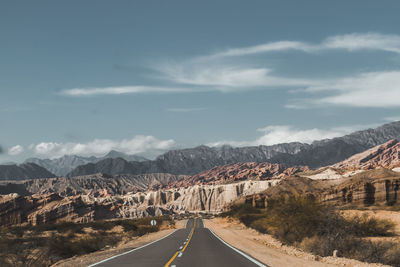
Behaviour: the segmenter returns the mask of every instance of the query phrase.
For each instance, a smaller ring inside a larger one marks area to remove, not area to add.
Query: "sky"
[[[229,144],[233,146],[266,145],[296,141],[304,142],[344,135],[353,131],[373,127],[400,119],[400,9],[400,2],[396,0],[371,1],[367,0],[337,1],[318,0],[242,1],[231,0],[207,1],[122,1],[89,0],[85,1],[24,1],[14,0],[0,2],[0,147],[0,162],[21,162],[28,157],[55,158],[68,154],[102,156],[112,149],[131,154],[141,154],[151,158],[170,149],[192,147],[203,144],[214,146]]]

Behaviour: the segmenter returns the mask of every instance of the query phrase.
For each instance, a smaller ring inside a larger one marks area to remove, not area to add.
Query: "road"
[[[178,229],[171,234],[147,245],[113,257],[89,266],[103,267],[118,266],[116,267],[133,266],[142,267],[171,266],[182,267],[186,266],[193,267],[199,266],[216,267],[223,267],[242,266],[246,267],[267,266],[225,243],[205,227],[201,218],[187,220],[185,229]]]

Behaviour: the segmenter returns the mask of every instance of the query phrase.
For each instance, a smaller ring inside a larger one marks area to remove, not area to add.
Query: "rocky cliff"
[[[255,207],[264,208],[277,199],[284,197],[285,198],[295,196],[310,196],[322,202],[338,206],[349,205],[361,206],[382,205],[391,206],[399,202],[400,174],[384,168],[379,168],[362,172],[350,177],[333,180],[313,180],[309,178],[296,176],[288,177],[281,180],[277,185],[257,194],[246,196],[240,200],[251,204]]]
[[[197,185],[185,188],[175,188],[144,192],[132,193],[120,196],[104,196],[80,195],[64,197],[54,193],[48,194],[38,194],[30,196],[20,196],[17,194],[12,194],[0,196],[0,225],[29,224],[38,224],[65,221],[83,222],[95,220],[117,218],[133,218],[176,213],[195,212],[220,212],[226,205],[243,196],[257,193],[277,183],[278,179],[268,181],[245,181],[233,184],[219,185]]]
[[[22,195],[58,193],[62,196],[87,195],[98,196],[123,195],[132,192],[144,191],[149,190],[153,190],[166,187],[171,184],[178,181],[183,180],[186,176],[180,176],[160,173],[136,175],[118,175],[112,176],[100,173],[92,175],[69,178],[62,177],[56,178],[39,179],[19,181],[8,181],[0,182],[0,194],[18,193],[18,194]]]

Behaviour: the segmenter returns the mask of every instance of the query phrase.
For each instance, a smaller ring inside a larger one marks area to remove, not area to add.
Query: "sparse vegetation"
[[[163,224],[174,224],[174,221],[166,217],[159,217],[155,218],[146,218],[132,220],[130,219],[106,221],[97,221],[85,223],[62,222],[51,224],[5,227],[0,228],[0,266],[48,266],[62,259],[93,252],[117,245],[122,242],[127,241],[134,237],[143,235],[147,233],[158,231]],[[158,222],[156,226],[150,226],[150,219],[156,219]]]
[[[390,221],[367,216],[356,216],[349,218],[342,216],[338,210],[331,206],[324,205],[317,202],[312,198],[302,196],[276,200],[269,202],[269,206],[265,209],[255,209],[251,205],[247,204],[232,206],[231,210],[224,214],[224,216],[230,216],[238,218],[244,224],[262,233],[267,233],[272,235],[284,243],[296,246],[304,250],[320,256],[331,256],[334,250],[338,250],[339,256],[355,259],[368,262],[378,262],[395,266],[400,266],[400,245],[396,243],[387,241],[372,241],[367,237],[390,236],[394,234],[394,224]]]

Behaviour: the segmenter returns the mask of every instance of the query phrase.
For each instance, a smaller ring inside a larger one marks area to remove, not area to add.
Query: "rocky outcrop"
[[[390,206],[399,202],[400,174],[387,169],[381,168],[358,173],[351,177],[333,180],[315,180],[305,177],[295,176],[283,178],[277,185],[257,194],[247,196],[238,201],[251,204],[255,207],[264,208],[278,199],[299,196],[308,196],[316,199],[322,202],[338,206],[349,205],[361,206],[382,205]]]
[[[281,164],[286,167],[297,166],[309,166],[313,168],[317,168],[334,164],[356,154],[395,138],[400,139],[400,122],[394,122],[374,129],[370,129],[353,133],[345,136],[327,140],[316,141],[311,144],[294,143],[280,144],[269,146],[243,147],[237,148],[228,146],[216,147],[201,146],[194,148],[170,151],[158,157],[154,160],[142,162],[128,161],[121,159],[107,159],[96,163],[92,163],[80,166],[75,169],[68,174],[69,177],[92,174],[100,172],[112,174],[119,174],[164,173],[193,175],[218,166],[243,162],[268,162]]]
[[[104,196],[80,195],[64,197],[54,193],[50,194],[38,194],[24,197],[17,194],[4,195],[0,197],[0,225],[29,224],[38,224],[65,221],[83,222],[95,220],[117,218],[134,218],[176,213],[195,212],[219,212],[228,204],[243,196],[258,193],[276,184],[279,180],[271,180],[267,181],[245,181],[237,183],[222,185],[197,185],[185,188],[174,188],[112,196]]]
[[[198,184],[223,184],[232,183],[245,180],[261,180],[278,179],[309,169],[307,168],[299,168],[295,167],[289,168],[285,168],[279,164],[249,162],[248,162],[246,163],[238,163],[216,167],[210,170],[202,172],[198,174],[173,183],[172,186],[177,187],[183,187]]]
[[[377,167],[394,168],[400,166],[400,143],[397,139],[393,139],[383,144],[370,149],[361,153],[355,155],[344,161],[337,163],[331,167],[337,168],[344,169],[372,169]]]
[[[156,173],[154,174],[130,175],[120,175],[112,176],[105,174],[98,174],[69,178],[62,177],[58,178],[39,179],[20,181],[9,181],[0,183],[0,194],[18,193],[22,195],[58,193],[62,196],[87,195],[100,196],[123,195],[129,193],[150,190],[154,190],[166,187],[170,184],[181,180],[186,177],[161,173]]]
[[[24,163],[26,164],[14,165],[0,165],[0,180],[18,180],[29,179],[44,178],[55,177],[57,176],[50,172],[48,170],[33,163]]]
[[[322,201],[330,203],[343,205],[348,204],[368,206],[373,205],[384,205],[391,206],[400,201],[399,197],[400,181],[400,174],[389,170],[381,168],[364,172],[347,179],[338,185],[335,186],[324,192],[321,197]]]

